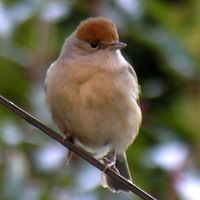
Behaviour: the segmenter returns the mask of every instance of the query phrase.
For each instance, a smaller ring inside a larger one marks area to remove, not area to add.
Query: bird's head
[[[97,51],[103,49],[115,50],[124,48],[126,45],[125,43],[119,42],[119,38],[116,26],[115,25],[112,21],[103,17],[97,17],[93,18],[90,18],[80,23],[75,32],[75,34],[80,41],[84,41],[86,46],[87,46],[93,51]]]

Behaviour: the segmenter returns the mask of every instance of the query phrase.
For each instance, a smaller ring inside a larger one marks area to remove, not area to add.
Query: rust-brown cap
[[[89,18],[80,23],[80,24],[77,28],[75,33],[78,38],[84,41],[89,42],[95,41],[99,41],[103,42],[108,43],[119,40],[119,38],[115,24],[110,20],[103,17],[96,17],[92,18]]]

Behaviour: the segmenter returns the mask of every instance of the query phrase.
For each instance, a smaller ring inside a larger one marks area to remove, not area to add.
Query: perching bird
[[[66,134],[66,137],[85,148],[89,151],[101,157],[101,161],[131,182],[131,177],[128,166],[125,152],[137,135],[140,127],[142,117],[140,107],[138,106],[139,88],[136,74],[133,68],[124,58],[119,51],[127,45],[119,41],[119,36],[115,25],[111,20],[101,17],[95,17],[89,18],[82,22],[70,36],[65,41],[58,59],[52,64],[47,73],[45,82],[46,90],[46,97],[49,108],[53,118],[61,131]],[[112,192],[125,191],[129,190],[123,187],[111,178],[104,174],[103,177],[102,185],[109,188]]]

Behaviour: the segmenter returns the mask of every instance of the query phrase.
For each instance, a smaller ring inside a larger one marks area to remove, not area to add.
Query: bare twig
[[[107,175],[111,177],[125,187],[140,197],[144,200],[156,200],[155,198],[150,195],[134,184],[133,184],[129,182],[121,176],[112,171],[110,168],[106,168],[104,164],[101,163],[90,155],[90,154],[68,141],[63,139],[63,137],[58,133],[54,131],[39,121],[28,113],[23,110],[5,98],[1,95],[0,96],[0,104],[1,104],[10,110],[15,113],[20,117],[27,121],[27,122],[31,124],[42,131],[46,134],[60,143],[71,150],[72,151],[77,154],[81,157],[86,160],[100,170],[105,172]]]

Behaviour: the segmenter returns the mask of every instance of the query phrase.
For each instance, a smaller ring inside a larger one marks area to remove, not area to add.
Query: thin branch
[[[31,124],[42,131],[43,132],[63,145],[87,161],[100,170],[105,172],[107,175],[111,177],[125,187],[140,197],[144,200],[156,200],[155,198],[150,195],[134,184],[133,184],[129,182],[121,176],[112,171],[110,168],[106,168],[106,166],[94,158],[88,153],[87,152],[68,141],[63,139],[63,137],[58,133],[54,131],[26,112],[22,109],[17,106],[13,103],[8,100],[1,95],[0,96],[0,104],[1,104],[10,110],[15,113],[20,117],[27,121],[27,122]]]

